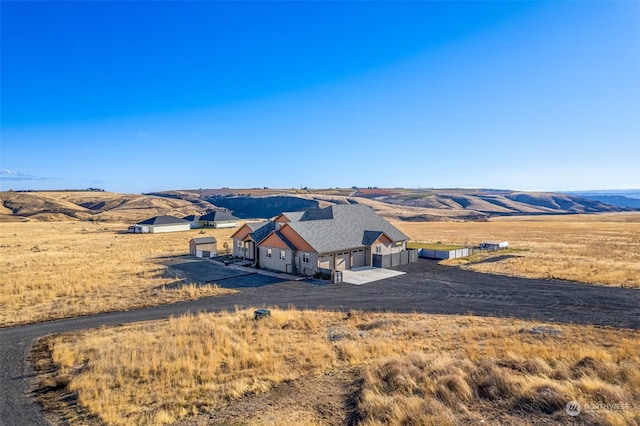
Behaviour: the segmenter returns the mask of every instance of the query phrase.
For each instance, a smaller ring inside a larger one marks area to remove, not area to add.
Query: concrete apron
[[[405,272],[390,270],[389,269],[377,268],[369,266],[361,267],[342,271],[343,275],[343,282],[358,285],[364,284],[404,274]]]

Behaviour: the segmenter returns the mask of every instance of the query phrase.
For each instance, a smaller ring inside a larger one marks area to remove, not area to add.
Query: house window
[[[309,253],[303,253],[303,260],[302,258],[303,263],[309,263]]]
[[[282,261],[284,261],[286,258],[286,254],[284,250],[281,250],[280,253],[279,259]]]
[[[267,258],[271,258],[272,256],[272,250],[271,248],[267,248],[266,251],[266,256]]]
[[[376,246],[376,253],[380,253],[382,252],[381,247],[382,246]]]
[[[243,247],[243,243],[242,240],[237,240],[237,246],[238,248],[242,248]]]

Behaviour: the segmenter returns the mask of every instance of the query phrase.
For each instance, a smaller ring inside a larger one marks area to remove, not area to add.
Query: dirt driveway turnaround
[[[125,312],[116,312],[29,325],[0,329],[0,425],[47,425],[41,409],[29,396],[33,371],[26,359],[34,339],[45,335],[119,324],[168,318],[188,312],[231,310],[237,307],[275,307],[319,308],[347,311],[352,309],[443,314],[469,314],[557,322],[587,324],[640,329],[640,290],[599,286],[553,280],[536,280],[479,273],[439,265],[435,262],[421,259],[416,263],[396,268],[406,274],[358,286],[345,283],[322,285],[300,281],[288,281],[257,285],[243,285],[243,277],[235,277],[237,293]],[[196,262],[183,269],[195,281],[207,281],[206,277],[194,275],[206,273],[204,268]]]
[[[357,286],[346,283],[334,283],[318,286],[317,282],[287,281],[259,274],[243,275],[206,260],[192,258],[172,265],[188,275],[193,281],[214,281],[225,287],[239,288],[241,292],[234,297],[241,306],[276,306],[285,307],[291,304],[299,308],[358,309],[404,312],[418,312],[444,314],[472,314],[486,316],[509,317],[556,322],[589,324],[640,329],[640,290],[590,285],[566,281],[530,279],[481,273],[438,265],[436,261],[421,259],[416,263],[405,265],[393,269],[403,274]]]

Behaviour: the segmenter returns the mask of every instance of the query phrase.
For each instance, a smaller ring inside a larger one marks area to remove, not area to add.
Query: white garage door
[[[364,249],[359,249],[361,250],[353,250],[351,254],[352,254],[351,261],[352,261],[351,268],[354,268],[361,267],[365,266],[365,256]]]
[[[349,252],[344,252],[342,253],[338,253],[336,254],[335,263],[335,269],[338,270],[343,270],[347,269],[347,265],[349,264]]]

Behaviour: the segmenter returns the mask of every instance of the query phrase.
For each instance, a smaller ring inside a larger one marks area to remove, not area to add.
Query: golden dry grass
[[[157,258],[188,253],[188,240],[195,236],[204,236],[197,231],[162,234],[134,235],[118,233],[127,227],[126,223],[74,222],[34,222],[0,223],[0,321],[1,326],[165,303],[213,294],[220,290],[193,287],[161,292],[161,286],[182,278],[170,275],[168,269],[155,262]],[[517,218],[501,218],[486,222],[398,222],[394,223],[415,241],[451,244],[476,244],[484,240],[508,240],[519,256],[492,263],[472,263],[466,267],[480,271],[540,278],[557,278],[619,286],[640,287],[640,213],[624,214],[544,216]],[[206,230],[218,240],[221,249],[234,229]],[[453,260],[448,263],[457,264],[461,260]]]
[[[203,235],[196,231],[156,234],[123,234],[127,224],[80,222],[40,222],[0,223],[0,326],[5,326],[108,311],[123,310],[225,293],[231,291],[208,286],[198,287],[193,285],[174,290],[164,290],[163,286],[185,278],[171,273],[169,269],[157,263],[159,258],[188,254],[188,242],[191,238]],[[216,236],[220,249],[234,229],[207,229],[205,235]]]
[[[478,271],[537,278],[554,278],[615,286],[640,287],[640,213],[617,213],[613,214],[510,217],[495,218],[487,222],[393,222],[396,226],[409,236],[412,241],[475,245],[485,240],[509,241],[510,247],[517,250],[516,256],[497,262],[469,264],[469,268]],[[453,259],[444,264],[466,264],[468,260]]]
[[[636,331],[479,317],[353,312],[348,316],[343,313],[273,309],[271,317],[254,322],[251,309],[227,313],[189,315],[164,321],[107,328],[54,337],[48,343],[58,369],[57,380],[77,394],[79,404],[106,424],[166,424],[198,413],[213,412],[250,395],[266,393],[283,382],[300,381],[303,390],[307,378],[347,369],[359,370],[362,380],[357,399],[357,412],[363,424],[384,425],[479,423],[482,419],[491,424],[532,424],[537,420],[568,421],[563,407],[570,400],[578,400],[583,406],[582,420],[592,424],[623,425],[640,421],[640,332]],[[316,413],[297,413],[297,418],[311,419],[314,424],[326,423]],[[256,417],[252,424],[286,423],[286,418],[261,421]]]

